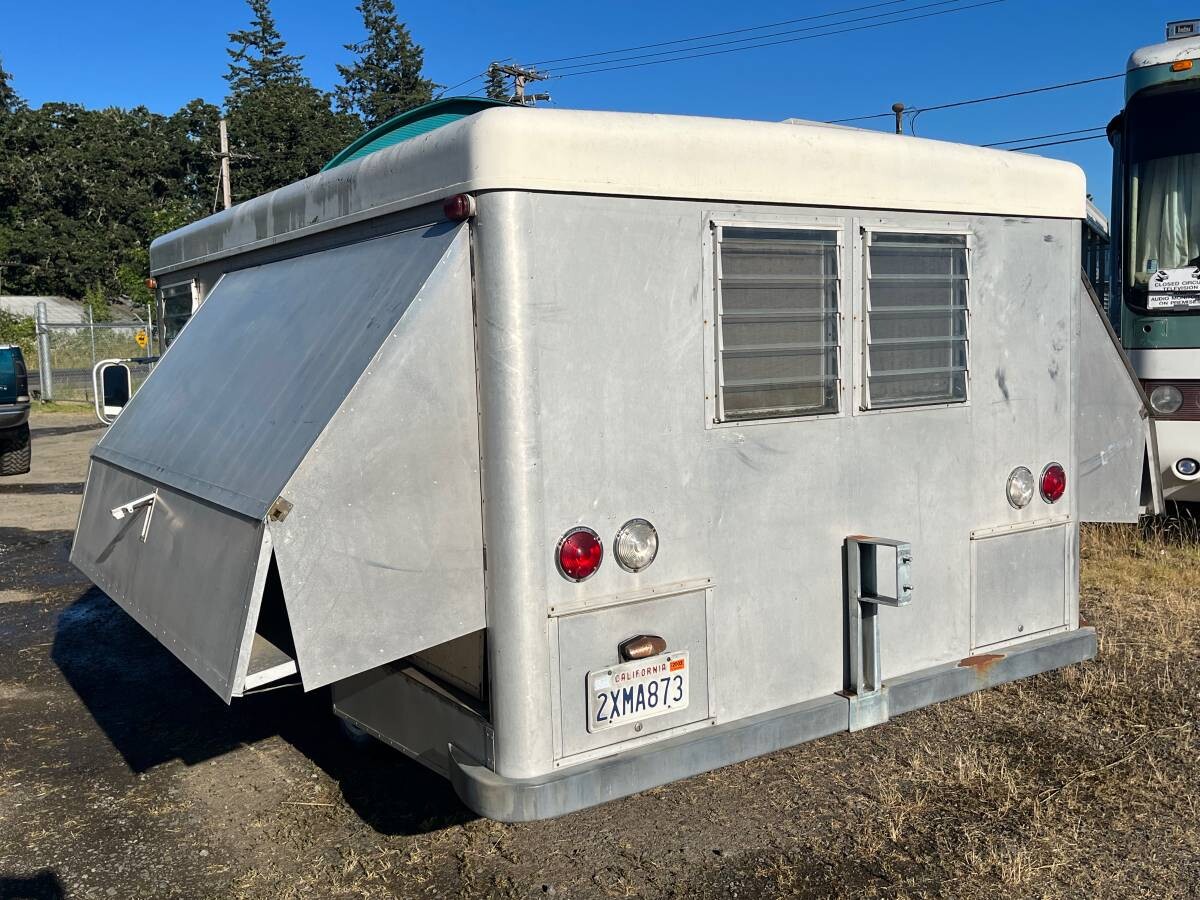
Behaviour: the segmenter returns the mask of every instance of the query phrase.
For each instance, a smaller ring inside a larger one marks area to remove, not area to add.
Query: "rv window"
[[[808,415],[838,411],[838,369],[839,233],[833,230],[768,227],[722,227],[718,229],[717,280],[720,420],[740,420]]]
[[[967,394],[968,246],[966,234],[868,233],[865,341],[864,359],[866,376],[864,408],[883,408],[966,401]]]

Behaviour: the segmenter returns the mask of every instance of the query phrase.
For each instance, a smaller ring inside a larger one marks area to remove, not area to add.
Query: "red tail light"
[[[1059,463],[1051,463],[1043,469],[1040,481],[1040,490],[1042,498],[1048,503],[1056,503],[1065,493],[1067,478],[1064,468]]]
[[[580,582],[591,576],[600,566],[603,556],[603,546],[596,532],[587,527],[578,527],[568,532],[559,542],[556,555],[558,569],[563,576],[573,581]]]

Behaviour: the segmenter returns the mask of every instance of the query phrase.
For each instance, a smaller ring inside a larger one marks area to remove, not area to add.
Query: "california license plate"
[[[689,702],[689,674],[688,655],[687,651],[666,654],[591,671],[587,676],[588,698],[588,732],[595,732],[686,709]]]

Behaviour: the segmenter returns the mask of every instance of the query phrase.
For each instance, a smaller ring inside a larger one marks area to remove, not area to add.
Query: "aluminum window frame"
[[[974,229],[966,222],[940,220],[937,224],[925,225],[919,222],[899,222],[877,219],[868,224],[856,219],[856,238],[859,244],[854,253],[855,275],[858,287],[854,317],[856,326],[854,362],[853,407],[855,415],[877,415],[918,410],[969,408],[971,404],[971,348],[973,259],[976,246]],[[870,248],[876,233],[894,234],[959,236],[965,238],[965,271],[964,332],[963,343],[965,358],[964,373],[964,398],[957,400],[937,400],[880,406],[870,406],[870,285],[871,275]]]
[[[847,406],[844,342],[846,334],[847,270],[847,221],[840,217],[829,217],[759,214],[739,214],[735,212],[716,216],[706,215],[702,248],[706,295],[712,299],[704,307],[706,373],[705,420],[707,428],[736,427],[830,419],[845,416]],[[835,408],[818,412],[727,419],[724,404],[724,339],[722,331],[723,306],[721,244],[725,228],[829,232],[834,236],[837,276],[834,280],[836,296],[833,311],[836,339],[833,343]]]

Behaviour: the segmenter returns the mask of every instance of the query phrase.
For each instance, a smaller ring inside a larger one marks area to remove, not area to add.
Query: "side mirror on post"
[[[93,383],[96,415],[103,424],[110,425],[128,403],[132,395],[132,377],[129,365],[123,360],[109,359],[98,362],[93,370]]]

